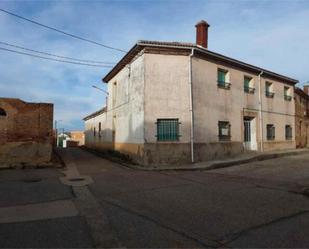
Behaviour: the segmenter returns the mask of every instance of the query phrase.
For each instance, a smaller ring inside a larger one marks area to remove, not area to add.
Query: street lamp
[[[92,85],[92,87],[103,92],[108,96],[110,94],[108,92],[94,85]]]
[[[107,101],[109,94],[108,92],[94,85],[92,85],[92,87],[100,91],[104,92],[107,96],[106,97],[106,101],[105,105],[107,108]]]

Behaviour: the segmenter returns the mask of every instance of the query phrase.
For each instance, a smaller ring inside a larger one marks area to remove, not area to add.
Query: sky
[[[195,42],[195,24],[200,20],[204,19],[210,24],[208,49],[299,80],[301,85],[309,80],[308,64],[309,60],[309,1],[285,0],[257,0],[222,0],[213,1],[201,0],[182,1],[178,0],[170,1],[165,0],[153,1],[148,0],[106,1],[10,1],[0,0],[0,8],[53,27],[114,47],[128,51],[139,40],[149,40]],[[105,103],[105,94],[90,86],[95,85],[105,89],[105,84],[100,80],[109,72],[109,68],[90,67],[43,60],[0,50],[0,97],[10,97],[32,102],[47,102],[54,103],[54,118],[59,121],[57,126],[66,130],[84,130],[83,117],[103,107]],[[125,54],[82,41],[51,31],[0,12],[0,41],[37,50],[80,59],[116,62]],[[0,44],[0,48],[11,48]]]

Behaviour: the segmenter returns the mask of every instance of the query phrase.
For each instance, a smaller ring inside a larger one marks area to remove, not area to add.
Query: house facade
[[[0,167],[12,167],[22,165],[41,166],[49,163],[52,155],[53,137],[53,104],[45,103],[28,103],[19,99],[9,98],[0,98]]]
[[[72,141],[76,142],[76,146],[83,146],[84,144],[85,137],[84,132],[85,131],[71,131],[70,133],[71,141]]]
[[[102,80],[107,84],[108,94],[107,107],[85,118],[85,145],[98,149],[113,149],[129,155],[139,163],[145,165],[153,164],[182,163],[211,160],[238,155],[246,151],[265,151],[295,148],[295,121],[294,86],[298,81],[282,75],[218,54],[208,50],[208,25],[204,20],[196,25],[197,35],[196,44],[188,43],[148,41],[139,41]]]
[[[304,148],[309,146],[309,86],[304,86],[304,90],[303,90],[299,88],[295,88],[295,113],[296,111],[295,118],[295,131],[296,147],[299,148]]]

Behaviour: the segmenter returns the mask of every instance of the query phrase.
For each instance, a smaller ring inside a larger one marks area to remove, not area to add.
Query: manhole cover
[[[23,182],[30,183],[39,182],[43,179],[39,178],[29,178],[27,179],[22,179]]]
[[[84,178],[71,178],[67,180],[72,181],[74,182],[75,181],[82,181],[86,179]]]

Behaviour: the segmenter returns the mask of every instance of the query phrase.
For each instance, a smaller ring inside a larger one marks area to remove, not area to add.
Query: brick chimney
[[[304,91],[308,96],[309,94],[309,85],[305,85],[304,87]]]
[[[206,21],[202,20],[195,25],[196,29],[196,44],[204,48],[208,48],[208,27],[210,26]]]

